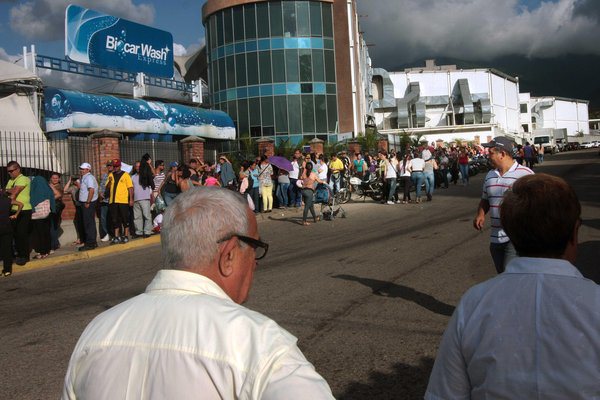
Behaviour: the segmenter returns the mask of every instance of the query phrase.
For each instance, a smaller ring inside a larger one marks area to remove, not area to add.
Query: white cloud
[[[174,56],[184,56],[188,54],[187,50],[184,45],[177,43],[173,43],[173,52]]]
[[[62,39],[64,35],[64,21],[66,8],[73,0],[31,0],[18,3],[10,9],[10,23],[12,30],[29,39],[33,39],[50,41]],[[89,0],[79,0],[78,5],[104,12],[108,14],[128,19],[143,24],[150,24],[154,21],[155,10],[152,4],[134,4],[132,0],[105,0],[101,2]]]
[[[4,48],[0,47],[0,60],[8,61],[10,62],[14,62],[21,58],[21,56],[19,55],[12,55],[8,54]]]
[[[365,32],[365,40],[376,45],[369,50],[377,66],[391,67],[429,57],[451,57],[469,60],[491,59],[507,55],[522,55],[530,57],[551,57],[567,54],[600,54],[600,28],[596,16],[577,12],[579,8],[590,0],[571,0],[543,1],[535,8],[526,8],[517,0],[377,0],[376,4],[370,0],[358,0],[359,14],[369,14],[360,20],[360,30]]]

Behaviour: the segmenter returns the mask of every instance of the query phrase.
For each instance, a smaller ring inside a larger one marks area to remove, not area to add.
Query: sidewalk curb
[[[111,245],[103,246],[93,250],[78,252],[72,253],[54,257],[50,256],[41,260],[32,260],[23,266],[13,265],[13,274],[19,274],[26,271],[30,271],[38,269],[51,267],[76,261],[87,260],[113,254],[141,248],[161,243],[160,242],[160,235],[154,235],[145,239],[137,239],[125,244]]]

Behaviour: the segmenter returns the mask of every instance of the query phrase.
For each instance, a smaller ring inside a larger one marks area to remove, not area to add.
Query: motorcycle
[[[376,174],[371,174],[370,179],[366,180],[356,177],[351,177],[350,182],[351,190],[364,200],[369,197],[375,201],[381,201],[384,195],[383,192],[383,183],[374,175]]]

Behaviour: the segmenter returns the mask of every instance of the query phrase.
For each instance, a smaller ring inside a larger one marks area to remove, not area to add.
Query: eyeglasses
[[[231,235],[216,242],[218,243],[222,243],[227,241],[234,237],[236,237],[241,241],[252,247],[255,251],[255,260],[259,260],[265,257],[268,251],[269,245],[266,243],[260,240],[245,236],[236,234]]]

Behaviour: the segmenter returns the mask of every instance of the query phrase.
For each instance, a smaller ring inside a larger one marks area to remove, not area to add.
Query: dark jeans
[[[12,273],[13,255],[13,233],[9,225],[8,229],[3,230],[0,234],[0,258],[3,262],[3,271],[1,271],[5,273],[9,272]]]
[[[82,212],[82,206],[80,205],[76,205],[75,208],[74,224],[78,238],[81,243],[85,243],[85,232],[83,223]]]
[[[402,176],[401,178],[404,184],[403,191],[403,201],[410,201],[410,191],[412,182],[410,176]]]
[[[40,254],[44,255],[49,253],[51,249],[51,217],[49,216],[43,219],[32,220],[30,225],[31,229],[30,238],[30,243],[34,250]]]
[[[302,192],[302,197],[305,204],[303,212],[303,223],[307,221],[306,220],[309,210],[313,218],[314,222],[317,222],[316,215],[314,208],[314,191],[310,189],[303,189]]]
[[[513,259],[517,257],[517,254],[515,249],[511,242],[505,243],[490,243],[490,252],[496,269],[498,274],[504,272],[506,265]]]
[[[397,178],[389,178],[385,180],[388,186],[388,201],[394,201],[397,183]]]
[[[448,177],[448,170],[447,168],[445,169],[441,169],[439,170],[440,176],[440,185],[443,185],[444,188],[448,188],[449,184]]]
[[[250,189],[250,194],[255,206],[255,207],[254,211],[258,213],[259,211],[260,213],[260,202],[259,189],[258,187],[254,188]]]
[[[99,227],[100,237],[103,238],[108,234],[112,236],[114,232],[111,228],[112,224],[110,223],[109,212],[109,207],[108,203],[102,202],[100,205],[100,223]]]
[[[276,192],[276,196],[278,200],[279,204],[279,207],[286,207],[288,204],[288,188],[290,184],[288,183],[278,183]]]
[[[299,180],[292,178],[290,178],[290,185],[288,189],[289,201],[288,199],[289,203],[288,206],[300,206],[302,201],[302,197],[300,188],[298,187],[296,183]]]
[[[97,231],[95,219],[96,211],[96,201],[92,201],[87,208],[82,204],[82,215],[83,223],[85,234],[85,246],[97,246]]]
[[[17,257],[22,259],[29,260],[30,252],[30,248],[29,237],[31,220],[32,210],[23,210],[19,213],[19,217],[15,220],[12,221],[12,225],[14,236],[15,245],[17,253]]]

